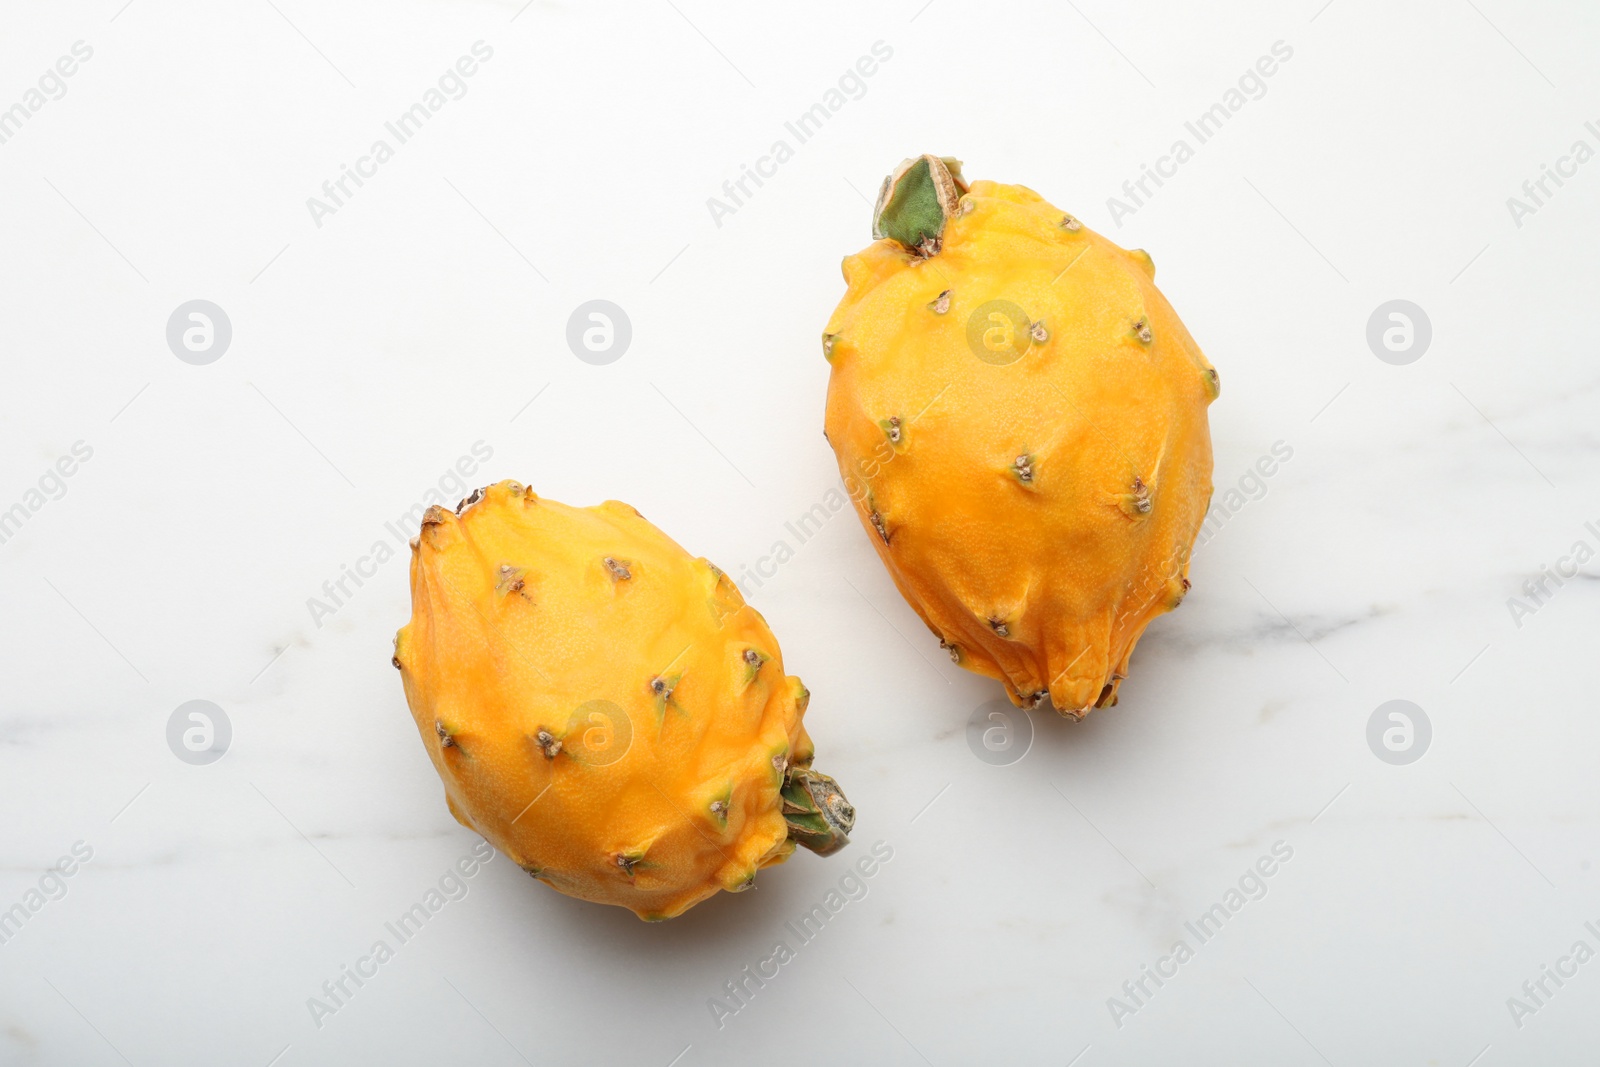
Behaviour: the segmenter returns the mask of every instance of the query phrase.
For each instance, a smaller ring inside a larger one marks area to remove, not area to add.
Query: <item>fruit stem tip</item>
[[[788,825],[788,837],[796,843],[824,857],[838,851],[848,843],[848,834],[854,827],[855,811],[834,779],[829,776],[802,767],[789,769],[781,790],[782,810]]]
[[[947,220],[956,214],[959,198],[969,189],[961,174],[961,162],[954,158],[925,154],[904,161],[883,181],[873,215],[873,237],[893,239],[908,251],[927,258],[938,254]]]

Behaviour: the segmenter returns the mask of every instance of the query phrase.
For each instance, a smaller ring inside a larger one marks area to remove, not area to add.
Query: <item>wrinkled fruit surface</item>
[[[881,239],[842,262],[848,290],[826,327],[822,349],[831,366],[825,429],[863,525],[900,591],[961,665],[1004,682],[1012,701],[1027,708],[1047,694],[1057,709],[1075,718],[1114,702],[1134,645],[1150,621],[1183,599],[1192,548],[1211,496],[1212,457],[1206,410],[1219,391],[1217,374],[1153,282],[1154,265],[1144,252],[1124,250],[1022,186],[962,180],[958,162],[926,156],[908,162],[885,184],[873,230]]]
[[[411,563],[413,618],[396,636],[395,659],[419,733],[445,788],[451,813],[540,880],[570,896],[630,908],[645,920],[671,918],[719,891],[747,888],[758,869],[786,860],[797,842],[824,853],[842,845],[854,814],[831,780],[808,770],[814,749],[801,721],[809,694],[797,678],[785,676],[778,644],[764,621],[717,568],[690,555],[624,503],[569,508],[508,480],[473,493],[454,513],[434,506],[424,518]]]

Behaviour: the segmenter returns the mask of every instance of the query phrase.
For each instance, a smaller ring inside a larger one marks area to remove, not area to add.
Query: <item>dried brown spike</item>
[[[1153,505],[1150,498],[1148,489],[1140,477],[1136,476],[1132,484],[1133,501],[1132,505],[1135,511],[1142,515],[1150,513]]]
[[[903,429],[901,425],[901,419],[897,416],[890,416],[881,424],[890,443],[898,444],[903,439]]]
[[[1031,323],[1029,328],[1030,336],[1034,342],[1042,343],[1048,340],[1049,334],[1042,321],[1036,321]]]
[[[870,513],[871,521],[876,531],[885,545],[890,544],[890,537],[887,531],[881,515],[874,506]]]
[[[522,593],[525,583],[523,576],[525,570],[516,567],[509,563],[501,563],[497,569],[498,579],[495,590],[502,595],[510,593]]]
[[[659,675],[652,678],[649,684],[652,693],[664,700],[670,698],[673,691],[673,683],[668,679]]]
[[[926,306],[936,314],[942,315],[948,312],[951,304],[951,290],[947,289],[943,291],[931,302]]]
[[[455,510],[458,515],[462,513],[465,509],[476,503],[483,498],[485,490],[481,487],[474,490],[466,497],[459,502]]]
[[[546,727],[540,726],[535,736],[535,743],[547,760],[553,760],[562,750],[563,742],[559,739]]]
[[[1023,454],[1016,457],[1011,469],[1019,481],[1029,485],[1033,480],[1034,474],[1033,457],[1028,454]]]
[[[1150,489],[1139,476],[1135,475],[1132,479],[1128,492],[1122,493],[1114,497],[1115,504],[1128,518],[1137,521],[1142,520],[1153,511],[1153,502]]]
[[[1002,620],[997,617],[992,616],[986,620],[992,631],[997,635],[1003,637],[1010,637],[1008,625]]]
[[[1142,317],[1134,323],[1133,330],[1139,341],[1145,344],[1149,344],[1153,339],[1153,334],[1146,318]]]
[[[632,578],[631,570],[622,562],[612,557],[608,556],[603,558],[603,563],[614,581],[628,580]]]
[[[448,730],[442,720],[436,720],[435,725],[436,733],[439,739],[441,748],[456,747],[456,743],[452,735]]]
[[[1076,232],[1081,229],[1081,223],[1069,214],[1064,214],[1059,223],[1061,228],[1070,232]]]

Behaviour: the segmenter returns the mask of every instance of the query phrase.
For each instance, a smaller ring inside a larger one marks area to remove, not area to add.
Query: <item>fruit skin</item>
[[[630,507],[615,501],[580,509],[540,498],[517,482],[505,481],[471,494],[456,511],[430,507],[412,544],[412,619],[396,636],[394,657],[422,741],[442,781],[451,813],[540,880],[569,895],[630,908],[643,919],[670,919],[720,890],[745,889],[759,869],[787,859],[797,840],[826,852],[842,845],[854,814],[830,780],[808,770],[814,748],[801,721],[809,695],[798,679],[784,675],[779,646],[763,620],[719,569],[690,555]]]
[[[831,369],[824,428],[854,499],[861,522],[902,594],[962,666],[1001,680],[1014,703],[1029,708],[1047,691],[1055,708],[1075,719],[1114,702],[1135,644],[1152,618],[1177,606],[1187,589],[1191,550],[1212,494],[1212,456],[1206,409],[1219,392],[1217,374],[1153,282],[1154,266],[1147,253],[1122,249],[1022,186],[961,179],[959,162],[927,156],[907,161],[885,184],[873,225],[879,240],[842,262],[847,291],[825,328],[823,347]],[[1018,323],[980,311],[990,301],[1005,301],[1021,312]],[[885,438],[892,442],[892,458],[881,459]]]

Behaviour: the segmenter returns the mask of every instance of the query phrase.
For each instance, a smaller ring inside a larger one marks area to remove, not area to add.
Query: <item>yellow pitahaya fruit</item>
[[[832,367],[824,427],[863,524],[900,591],[959,664],[1002,681],[1014,703],[1029,708],[1047,693],[1056,709],[1078,721],[1091,709],[1114,704],[1135,644],[1153,617],[1177,606],[1188,588],[1190,554],[1213,488],[1207,406],[1219,395],[1219,377],[1153,282],[1154,266],[1146,252],[1124,250],[1023,186],[963,180],[958,161],[927,155],[903,163],[884,183],[874,213],[874,244],[842,261],[847,290],[825,329],[821,346]]]
[[[412,549],[412,620],[397,633],[394,656],[414,718],[454,816],[544,883],[575,897],[629,908],[648,921],[674,917],[720,890],[738,891],[751,885],[758,869],[786,860],[797,843],[825,855],[845,845],[855,814],[834,780],[810,769],[814,749],[802,722],[809,694],[797,677],[785,676],[779,645],[763,620],[720,569],[687,553],[625,503],[576,508],[536,497],[531,488],[508,480],[474,492],[454,512],[430,507]]]

